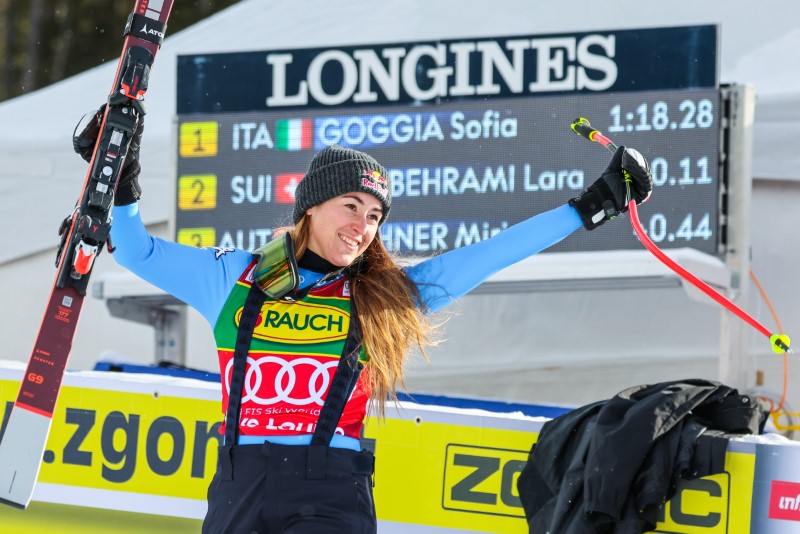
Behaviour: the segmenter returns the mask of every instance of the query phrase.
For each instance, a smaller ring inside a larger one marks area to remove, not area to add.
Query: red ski
[[[83,189],[73,212],[63,222],[60,231],[61,241],[56,260],[57,275],[32,353],[22,380],[17,399],[10,413],[0,444],[0,502],[25,509],[31,500],[45,449],[55,407],[94,262],[108,242],[114,194],[131,139],[144,110],[143,101],[154,59],[163,39],[173,0],[137,0],[126,25],[124,45]]]

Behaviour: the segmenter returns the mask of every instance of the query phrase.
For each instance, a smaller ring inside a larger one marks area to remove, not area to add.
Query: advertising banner
[[[160,375],[101,372],[75,372],[65,377],[33,503],[25,512],[0,505],[0,525],[3,531],[21,533],[68,532],[198,532],[206,509],[206,490],[215,469],[221,415],[219,384]],[[374,488],[380,533],[466,532],[525,533],[528,529],[515,484],[545,419],[516,412],[500,413],[482,409],[443,407],[404,401],[383,420],[368,418],[361,444],[375,451],[377,462]],[[788,441],[778,443],[730,441],[724,472],[710,477],[682,482],[675,497],[664,507],[656,532],[677,534],[766,532],[783,533],[796,532],[800,519],[800,446]],[[7,363],[0,370],[0,399],[5,407],[3,423],[15,398],[22,376],[22,365]]]

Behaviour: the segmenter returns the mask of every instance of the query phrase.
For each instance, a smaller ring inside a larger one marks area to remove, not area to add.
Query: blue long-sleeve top
[[[140,218],[138,202],[128,206],[114,207],[111,239],[116,249],[113,255],[118,263],[145,280],[194,308],[214,327],[220,312],[237,280],[252,261],[252,253],[242,250],[202,249],[149,236]],[[554,245],[581,227],[582,223],[576,210],[567,204],[525,220],[486,240],[446,252],[405,268],[407,275],[418,286],[424,307],[431,313],[436,312],[467,293],[498,271]],[[302,287],[320,279],[324,274],[301,269]]]

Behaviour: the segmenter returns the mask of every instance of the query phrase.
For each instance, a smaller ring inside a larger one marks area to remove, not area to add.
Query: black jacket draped
[[[768,416],[755,398],[740,394],[734,389],[716,382],[699,379],[687,379],[629,388],[608,400],[587,405],[545,423],[518,480],[518,488],[531,533],[570,534],[593,533],[637,533],[655,529],[658,508],[675,494],[676,482],[723,472],[727,441],[726,434],[759,434]]]

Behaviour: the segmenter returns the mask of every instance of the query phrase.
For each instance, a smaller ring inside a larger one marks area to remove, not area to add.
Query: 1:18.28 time
[[[702,99],[697,102],[687,99],[679,102],[677,114],[670,115],[669,105],[663,101],[657,101],[650,106],[647,102],[642,103],[636,107],[634,111],[623,112],[621,104],[614,105],[610,110],[612,122],[607,129],[608,133],[656,131],[681,129],[710,128],[715,123],[714,105],[710,99]]]

